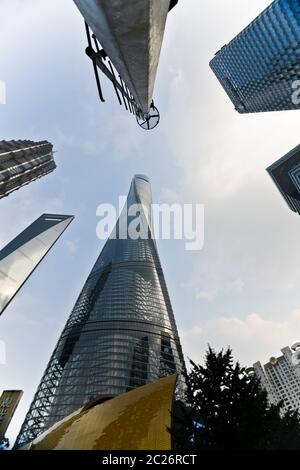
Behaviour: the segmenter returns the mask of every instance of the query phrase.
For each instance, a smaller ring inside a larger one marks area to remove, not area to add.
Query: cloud
[[[237,279],[233,281],[231,285],[234,292],[241,292],[244,288],[245,284],[243,280],[239,279]]]
[[[217,293],[217,290],[213,289],[209,289],[211,290],[204,290],[196,291],[195,295],[196,297],[196,299],[204,299],[210,301],[210,302],[213,301]]]
[[[161,189],[161,194],[159,199],[164,203],[169,204],[179,203],[179,202],[181,199],[179,192],[174,188],[172,188],[172,189],[166,186]]]
[[[122,107],[118,114],[110,118],[105,127],[105,131],[107,142],[110,142],[110,151],[116,156],[115,158],[116,162],[119,162],[130,157],[141,149],[143,136],[142,130],[138,129],[134,118],[127,113]]]
[[[181,283],[181,287],[186,291],[186,296],[190,290],[193,294],[196,300],[207,300],[209,303],[216,299],[218,295],[224,294],[228,294],[233,297],[236,294],[241,294],[245,287],[245,283],[242,279],[229,280],[231,279],[224,280],[222,285],[216,279],[209,278],[209,275],[207,280],[204,279],[205,275],[203,273],[201,280],[194,274],[190,278],[187,282]]]
[[[261,0],[260,2],[247,2],[248,10],[242,2],[210,2],[205,9],[200,5],[183,11],[184,21],[176,21],[176,41],[179,46],[173,50],[173,44],[168,44],[167,54],[170,67],[164,78],[168,80],[169,106],[161,126],[167,140],[174,163],[179,169],[180,177],[168,182],[168,195],[176,194],[177,202],[184,204],[188,201],[205,205],[205,249],[194,253],[186,282],[196,299],[220,302],[231,289],[232,297],[226,301],[232,303],[237,295],[245,295],[254,292],[258,311],[264,308],[265,295],[287,295],[296,305],[300,282],[299,268],[300,251],[295,249],[299,235],[299,218],[290,211],[265,170],[267,166],[299,144],[297,113],[293,111],[240,115],[236,112],[222,87],[208,66],[208,61],[213,57],[213,53],[259,13],[269,2]],[[202,28],[193,28],[193,17],[202,11]],[[192,44],[207,44],[195,52],[194,48],[183,46],[188,42]],[[214,16],[213,29],[211,19],[214,7],[219,14]],[[276,302],[270,298],[270,310]],[[235,15],[229,15],[228,11],[235,11]],[[173,28],[171,18],[168,27]]]
[[[191,328],[180,332],[181,339],[185,355],[195,361],[202,362],[208,344],[217,350],[230,346],[233,350],[234,355],[236,359],[240,360],[242,365],[249,366],[258,361],[265,363],[272,356],[280,355],[280,349],[291,344],[300,339],[297,335],[300,330],[300,310],[296,310],[284,316],[280,319],[269,319],[260,314],[253,313],[239,317],[233,316],[221,316],[213,320],[209,320]]]
[[[65,244],[68,250],[71,254],[75,254],[78,250],[79,245],[79,241],[77,240],[67,240],[66,239]]]

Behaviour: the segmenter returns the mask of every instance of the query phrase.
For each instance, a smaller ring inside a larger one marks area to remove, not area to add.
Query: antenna
[[[138,125],[145,130],[152,130],[160,123],[160,114],[153,101],[152,101],[149,112],[145,114],[137,103],[124,81],[114,68],[105,51],[101,46],[95,34],[91,33],[89,25],[85,21],[85,27],[88,45],[85,52],[92,62],[95,76],[98,93],[100,101],[104,103],[105,101],[102,90],[99,73],[99,69],[111,82],[113,86],[120,106],[124,105],[126,110],[135,115]]]

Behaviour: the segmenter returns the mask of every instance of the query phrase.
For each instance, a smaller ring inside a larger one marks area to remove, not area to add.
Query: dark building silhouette
[[[53,171],[56,167],[53,156],[53,145],[46,141],[35,142],[28,140],[9,141],[0,141],[0,198],[8,195],[15,190]]]
[[[300,83],[296,83],[300,78],[300,0],[276,0],[267,8],[237,36],[220,50],[210,62],[210,66],[239,113],[246,113],[300,109]]]
[[[287,203],[291,210],[300,214],[300,145],[299,145],[267,168],[267,171],[271,177]]]
[[[8,428],[14,415],[23,394],[23,391],[19,390],[4,390],[0,398],[0,451],[9,446],[9,442],[5,435]]]
[[[19,447],[31,441],[43,431],[85,404],[93,400],[103,397],[119,395],[168,375],[183,372],[184,361],[173,313],[153,233],[151,206],[151,188],[148,179],[141,174],[133,179],[125,206],[113,232],[117,235],[108,239],[81,292],[54,351],[34,398],[15,445]],[[127,209],[135,204],[142,204],[141,213],[143,222],[140,228],[146,236],[134,239],[124,235],[124,226],[127,232],[133,218],[128,213]]]

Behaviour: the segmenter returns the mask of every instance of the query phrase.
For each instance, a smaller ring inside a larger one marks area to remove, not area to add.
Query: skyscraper
[[[102,92],[97,67],[112,81],[120,104],[124,103],[125,107],[142,120],[140,124],[148,118],[146,122],[149,126],[141,127],[148,129],[155,126],[159,121],[159,114],[153,103],[153,91],[165,29],[168,12],[177,4],[178,0],[121,0],[73,0],[86,21],[89,46],[86,50],[88,56],[92,59],[101,101],[105,101]],[[156,124],[150,127],[149,115],[151,111]],[[93,41],[89,35],[89,27],[94,34]]]
[[[4,390],[0,398],[0,451],[2,447],[4,448],[9,445],[8,439],[5,436],[7,430],[10,424],[19,403],[24,392],[20,390]]]
[[[133,179],[125,206],[113,232],[116,236],[108,239],[97,260],[76,302],[71,314],[55,348],[19,434],[16,445],[20,446],[29,442],[50,426],[94,399],[110,396],[116,396],[163,377],[184,370],[184,361],[178,334],[167,289],[159,259],[153,232],[151,205],[151,188],[148,179],[142,175],[137,175]],[[135,204],[142,204],[143,225],[141,229],[148,237],[128,238],[129,227],[133,219],[128,210]]]
[[[259,362],[255,363],[252,368],[247,369],[248,373],[254,373],[258,379],[260,379],[262,387],[267,391],[269,402],[275,404],[282,400],[284,405],[283,410],[286,411],[294,409],[300,409],[300,343],[295,343],[292,348],[286,347],[281,350],[283,355],[279,357],[272,357],[267,364],[263,365]]]
[[[276,0],[267,8],[235,38],[217,52],[210,65],[215,74],[239,113],[246,113],[298,109],[300,108],[300,99],[294,99],[295,88],[300,88],[300,43],[300,5],[299,0]]]
[[[0,141],[0,198],[8,195],[15,190],[53,171],[56,167],[53,156],[53,145],[46,141],[35,142],[28,140]]]
[[[5,247],[0,252],[0,316],[25,282],[61,235],[73,219],[74,216],[47,214],[43,214]]]
[[[299,145],[267,168],[267,171],[271,177],[292,211],[296,212],[300,215],[300,145]]]

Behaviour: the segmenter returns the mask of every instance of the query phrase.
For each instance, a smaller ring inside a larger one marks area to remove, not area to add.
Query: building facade
[[[8,441],[5,437],[6,432],[9,426],[21,399],[23,394],[23,390],[4,390],[0,398],[0,451],[2,446],[9,445]]]
[[[276,0],[267,8],[237,36],[220,50],[210,62],[210,66],[239,113],[247,113],[299,109],[300,105],[300,11],[300,4],[298,0]]]
[[[73,216],[50,214],[43,214],[0,251],[0,316],[26,281],[74,218]]]
[[[184,361],[174,317],[158,254],[153,232],[151,204],[151,187],[148,179],[142,175],[137,175],[133,179],[125,206],[120,216],[112,235],[108,239],[81,292],[53,353],[24,422],[16,443],[18,447],[30,442],[46,429],[89,402],[99,398],[117,396],[166,376],[176,373],[180,375],[184,368]],[[130,208],[138,204],[142,218],[140,229],[143,236],[136,238],[129,236],[130,228],[135,219],[130,214]]]
[[[281,193],[291,210],[300,214],[300,145],[299,145],[267,168],[267,171]]]
[[[270,403],[276,404],[282,400],[283,402],[283,411],[298,409],[300,410],[300,343],[296,343],[291,347],[286,347],[281,350],[282,356],[276,358],[272,357],[268,363],[264,365],[257,361],[250,370],[250,372],[254,372],[256,376],[260,380],[263,387],[267,392]]]
[[[53,145],[46,141],[35,142],[28,140],[0,141],[0,198],[8,195],[12,192],[29,183],[53,171],[56,167],[53,156]]]
[[[95,35],[109,58],[128,89],[134,98],[135,102],[144,116],[149,114],[151,106],[155,81],[166,24],[168,13],[178,2],[178,0],[132,0],[128,3],[128,0],[73,0],[87,23]]]

